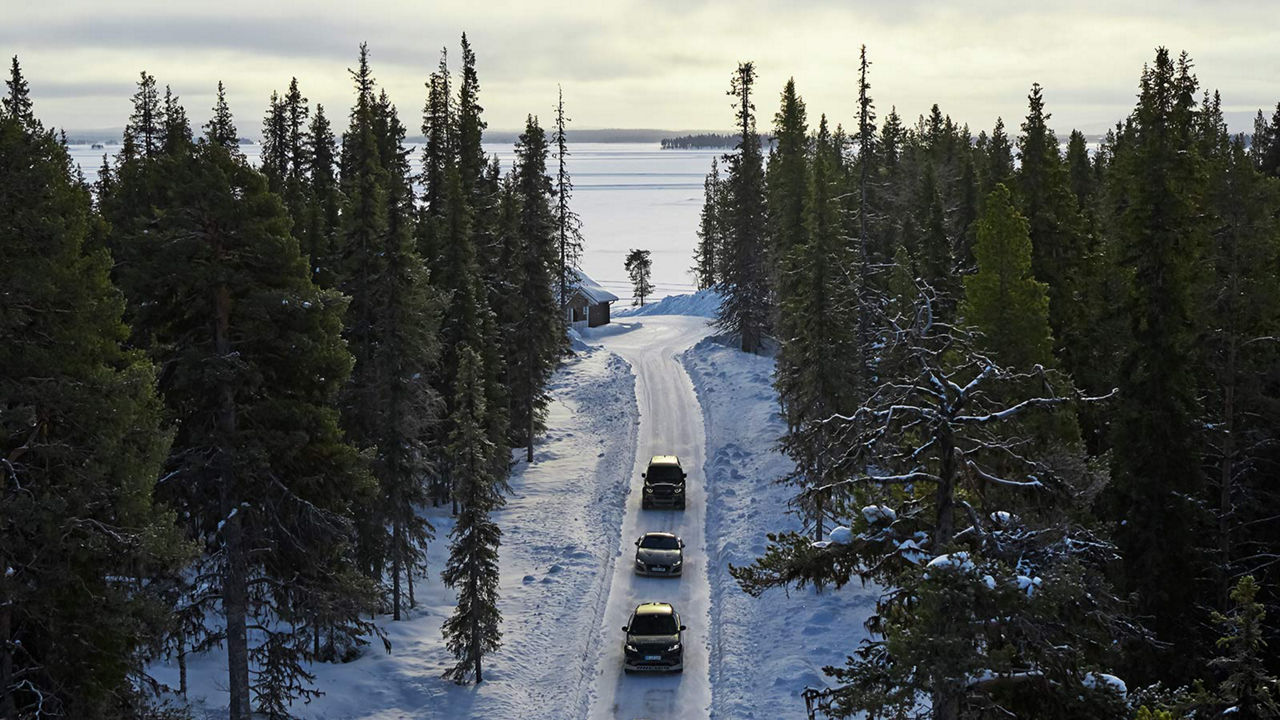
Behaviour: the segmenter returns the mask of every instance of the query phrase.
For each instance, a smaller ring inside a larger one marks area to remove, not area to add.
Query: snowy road
[[[618,354],[633,366],[640,421],[636,454],[617,557],[602,620],[589,699],[589,719],[654,720],[708,717],[711,703],[709,663],[710,633],[710,598],[705,537],[706,495],[703,468],[706,450],[703,415],[689,377],[676,356],[712,332],[706,318],[683,316],[653,316],[621,319],[605,331],[588,338]],[[684,672],[672,675],[623,674],[622,668],[622,629],[637,604],[652,601],[671,602],[689,629],[685,632]],[[651,455],[677,454],[686,473],[687,508],[683,510],[641,510],[640,475]],[[685,541],[685,568],[681,579],[637,577],[633,571],[634,540],[646,531],[673,531]]]

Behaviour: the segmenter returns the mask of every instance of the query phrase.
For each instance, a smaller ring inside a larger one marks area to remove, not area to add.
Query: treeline
[[[558,174],[548,174],[549,137],[532,114],[516,146],[516,164],[505,177],[481,146],[484,129],[475,56],[463,35],[461,71],[450,70],[445,53],[427,82],[421,174],[412,172],[400,114],[373,76],[365,45],[351,74],[355,96],[340,141],[323,106],[309,106],[296,79],[271,97],[264,122],[261,169],[246,162],[221,82],[212,119],[196,134],[178,97],[142,72],[119,155],[105,160],[94,188],[87,187],[60,139],[37,120],[15,57],[0,120],[0,458],[0,717],[134,718],[180,716],[143,672],[147,663],[164,656],[177,661],[186,694],[186,655],[221,646],[227,651],[231,719],[290,716],[290,703],[315,697],[310,663],[350,661],[380,632],[370,618],[411,608],[434,530],[422,510],[448,503],[456,518],[442,579],[457,592],[457,609],[444,625],[445,643],[458,662],[445,675],[461,683],[482,680],[482,658],[500,645],[497,554],[501,533],[491,515],[502,503],[514,447],[531,448],[544,423],[549,375],[568,348],[556,288],[573,275],[582,241],[570,205],[562,102],[557,112]]]
[[[833,686],[806,694],[810,712],[832,717],[1057,718],[1277,716],[1280,628],[1276,519],[1280,512],[1280,208],[1280,105],[1270,121],[1259,111],[1252,146],[1227,131],[1218,94],[1201,91],[1190,59],[1160,49],[1140,77],[1137,107],[1091,152],[1078,131],[1061,153],[1041,86],[1031,86],[1026,117],[1011,135],[1001,120],[976,136],[934,107],[911,125],[892,110],[878,123],[864,47],[858,78],[858,113],[847,131],[821,117],[814,128],[793,81],[783,89],[766,170],[753,116],[754,67],[743,63],[733,77],[739,146],[708,174],[694,270],[702,287],[718,285],[725,297],[718,323],[752,353],[778,338],[776,386],[787,429],[780,446],[794,461],[795,504],[807,531],[773,535],[764,557],[732,572],[750,594],[781,586],[840,587],[857,578],[882,589],[866,641],[847,650],[848,664],[826,669]]]
[[[661,149],[728,149],[736,147],[741,140],[739,136],[727,134],[703,133],[661,139]]]

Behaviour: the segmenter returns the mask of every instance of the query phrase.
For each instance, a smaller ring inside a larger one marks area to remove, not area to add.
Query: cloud
[[[1280,26],[1280,5],[1271,0],[1242,0],[1228,4],[1173,0],[1155,6],[1138,0],[1087,0],[1050,6],[980,0],[960,7],[917,0],[612,0],[594,3],[445,0],[408,4],[386,0],[265,3],[231,0],[212,6],[174,2],[55,0],[50,3],[13,3],[0,30],[0,48],[21,55],[42,114],[52,124],[119,125],[139,69],[146,68],[185,97],[194,119],[208,106],[215,81],[226,80],[243,127],[255,127],[270,92],[297,75],[311,101],[323,103],[337,119],[351,97],[348,75],[360,41],[369,41],[375,74],[405,115],[415,115],[424,98],[423,83],[445,45],[456,68],[458,36],[466,30],[477,53],[486,117],[494,128],[517,128],[527,113],[549,114],[558,84],[563,85],[572,116],[579,127],[727,128],[733,118],[724,92],[738,60],[755,60],[760,76],[757,106],[763,127],[771,117],[781,85],[793,75],[815,118],[824,111],[837,123],[852,118],[858,48],[865,42],[871,55],[873,94],[883,113],[893,104],[909,119],[936,102],[958,121],[983,129],[1001,114],[1012,127],[1025,111],[1026,89],[1035,81],[1045,86],[1056,129],[1107,127],[1131,109],[1141,68],[1159,44],[1192,52],[1203,86],[1221,89],[1228,108],[1273,107],[1279,93],[1272,72],[1280,63],[1274,27]]]

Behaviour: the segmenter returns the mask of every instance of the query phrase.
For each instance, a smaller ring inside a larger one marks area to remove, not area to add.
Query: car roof
[[[634,612],[635,615],[669,615],[673,614],[674,610],[671,604],[662,602],[652,602],[648,603],[643,603],[637,606]]]
[[[676,539],[679,539],[678,536],[673,533],[660,531],[652,531],[643,533],[642,538],[654,536],[659,537],[668,537]]]
[[[649,465],[674,465],[679,466],[680,464],[676,455],[654,455],[650,461]]]

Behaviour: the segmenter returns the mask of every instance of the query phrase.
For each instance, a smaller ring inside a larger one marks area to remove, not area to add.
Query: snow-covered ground
[[[664,310],[689,313],[622,317],[610,325],[585,331],[573,343],[578,354],[554,375],[547,435],[537,444],[534,464],[519,463],[511,480],[513,492],[496,518],[504,533],[500,557],[503,648],[486,660],[483,685],[458,687],[440,676],[453,663],[441,640],[440,625],[453,611],[453,594],[440,583],[451,522],[444,507],[430,515],[438,534],[429,551],[430,572],[416,582],[418,606],[402,621],[379,620],[394,647],[389,655],[376,644],[351,664],[313,666],[323,697],[293,709],[299,717],[317,720],[390,720],[394,718],[653,718],[802,718],[802,688],[824,685],[823,665],[841,664],[865,634],[862,624],[872,608],[875,594],[852,585],[838,591],[773,591],[758,599],[744,595],[728,572],[730,564],[748,565],[764,550],[767,533],[799,527],[786,508],[793,489],[776,483],[788,470],[788,460],[774,449],[782,428],[771,383],[773,359],[745,354],[708,338],[716,298],[706,294],[667,299]],[[624,675],[621,669],[621,629],[635,604],[656,600],[674,603],[687,627],[685,672],[672,676]],[[688,507],[683,512],[639,510],[639,474],[651,454],[679,454],[688,474]],[[686,539],[686,570],[680,579],[635,577],[631,568],[632,540],[646,530],[671,530]],[[226,718],[225,657],[220,651],[189,659],[190,698],[199,718]],[[172,662],[153,667],[157,679],[176,687],[177,667]]]
[[[671,315],[694,316],[712,318],[717,314],[721,300],[720,294],[713,287],[692,294],[672,295],[642,306],[628,306],[613,312],[614,317],[625,317]]]
[[[770,591],[760,598],[746,596],[729,573],[729,565],[749,565],[765,551],[767,533],[800,529],[800,520],[786,511],[794,489],[776,482],[791,470],[790,461],[774,448],[784,429],[772,386],[773,358],[745,354],[708,337],[681,356],[695,388],[703,411],[707,445],[706,477],[708,501],[707,538],[713,636],[712,657],[713,719],[774,719],[806,717],[801,693],[806,686],[826,687],[823,665],[842,665],[866,634],[863,623],[874,610],[875,590],[852,583],[839,590]]]

